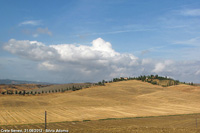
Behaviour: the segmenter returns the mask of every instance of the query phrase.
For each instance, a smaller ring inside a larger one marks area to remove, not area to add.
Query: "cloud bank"
[[[91,81],[95,82],[104,79],[108,80],[115,77],[126,76],[134,76],[152,74],[156,74],[173,77],[180,80],[184,80],[186,77],[191,79],[191,78],[199,75],[200,66],[200,62],[196,61],[192,62],[177,62],[170,60],[162,60],[144,59],[140,59],[132,54],[116,52],[112,47],[111,43],[105,41],[101,38],[97,38],[96,40],[93,40],[90,46],[82,45],[67,44],[47,45],[37,41],[21,40],[10,39],[4,46],[4,50],[5,50],[21,58],[31,61],[37,62],[37,69],[42,72],[43,71],[51,73],[52,77],[46,77],[50,79],[54,78],[59,77],[67,78],[68,81],[61,81],[64,82],[68,82],[72,81],[81,82]]]
[[[110,78],[110,77],[128,75],[128,70],[138,65],[138,58],[131,54],[121,54],[112,49],[112,45],[108,42],[105,42],[103,39],[99,38],[91,42],[93,43],[91,46],[80,45],[66,44],[50,45],[48,46],[40,42],[34,41],[24,40],[20,41],[13,39],[11,39],[5,44],[4,49],[15,55],[19,56],[19,57],[38,62],[38,69],[42,70],[66,73],[68,75],[70,74],[77,75],[77,78],[83,79],[85,78],[91,80],[96,76],[97,79],[102,79],[103,77]]]

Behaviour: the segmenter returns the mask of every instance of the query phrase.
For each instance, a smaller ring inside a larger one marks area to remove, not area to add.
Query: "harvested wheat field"
[[[197,118],[200,118],[200,114],[186,114],[184,115],[162,116],[139,117],[131,118],[112,118],[96,120],[89,121],[91,120],[78,121],[64,122],[48,123],[47,126],[47,132],[52,131],[56,132],[56,130],[59,130],[64,132],[77,133],[123,133],[156,133],[199,133],[200,131],[200,127],[196,122]],[[21,125],[8,125],[0,126],[0,129],[6,130],[7,129],[11,130],[12,129],[16,130],[20,130],[24,132],[28,130],[31,133],[32,129],[40,131],[45,132],[45,125],[43,124],[23,124]]]
[[[106,86],[95,86],[81,90],[73,92],[73,91],[62,93],[46,94],[25,96],[9,95],[0,96],[0,125],[26,124],[43,123],[44,121],[44,112],[47,111],[47,121],[50,122],[75,121],[90,120],[96,120],[108,118],[116,118],[150,116],[170,115],[181,114],[185,114],[200,113],[200,87],[194,86],[184,85],[180,85],[168,87],[163,87],[151,84],[144,82],[133,80],[125,81],[111,83],[107,83]]]

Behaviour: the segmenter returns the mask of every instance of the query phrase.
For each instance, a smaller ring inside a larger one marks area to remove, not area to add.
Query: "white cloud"
[[[83,37],[91,35],[100,35],[115,34],[125,33],[134,32],[138,32],[153,31],[157,29],[149,28],[142,28],[140,29],[133,29],[129,30],[131,29],[127,30],[120,30],[116,31],[102,32],[94,33],[96,32],[93,33],[91,33],[79,34],[75,36],[82,37]]]
[[[183,15],[188,16],[200,16],[200,9],[187,9],[186,10],[182,10],[179,12]]]
[[[39,34],[46,34],[50,36],[52,36],[52,32],[48,30],[50,29],[46,28],[37,28],[36,33]]]
[[[21,57],[33,60],[46,60],[55,59],[57,55],[56,52],[58,52],[54,49],[50,47],[46,46],[42,43],[41,42],[33,41],[26,40],[18,41],[14,39],[10,39],[8,43],[5,44],[4,49],[8,51],[13,54],[15,54]]]
[[[169,68],[165,68],[173,64],[173,61],[171,60],[166,60],[162,63],[160,62],[156,64],[154,70],[153,68],[152,72],[159,73],[165,71],[170,71]]]
[[[144,65],[152,63],[152,59],[142,59],[142,63],[140,64]]]
[[[22,30],[22,34],[23,33],[27,35],[31,35],[35,38],[43,34],[43,35],[47,35],[51,36],[54,34],[46,27],[47,28],[42,28],[40,27],[34,30],[26,29]]]
[[[79,76],[83,78],[87,75],[89,76],[93,75],[101,77],[109,77],[112,75],[117,75],[119,76],[128,75],[132,69],[138,65],[138,58],[131,54],[123,54],[119,53],[112,49],[111,43],[107,42],[100,38],[92,41],[92,44],[91,46],[67,44],[50,45],[48,46],[40,42],[34,41],[24,40],[20,41],[13,39],[9,40],[3,48],[11,53],[30,60],[38,61],[38,68],[42,70],[56,71],[66,73],[72,73]]]
[[[196,71],[195,75],[200,75],[200,70],[199,70],[197,71]]]
[[[38,65],[39,68],[43,70],[47,70],[45,69],[50,70],[56,71],[61,69],[60,68],[59,66],[55,64],[52,64],[48,61],[46,61]]]
[[[163,71],[165,68],[165,64],[161,63],[157,63],[155,66],[155,68],[152,72],[158,73]]]
[[[200,42],[200,37],[194,37],[196,38],[192,38],[188,40],[178,41],[173,42],[173,44],[179,44],[190,45],[199,46]]]
[[[188,81],[188,79],[196,83],[199,79],[198,77],[200,73],[199,71],[200,61],[191,61],[177,62],[170,60],[163,60],[143,59],[139,59],[132,54],[125,54],[117,52],[113,49],[111,43],[107,42],[100,38],[92,41],[92,46],[68,44],[46,45],[38,41],[20,40],[11,39],[4,45],[4,49],[15,55],[17,55],[22,58],[31,61],[33,61],[40,71],[42,73],[49,74],[46,78],[53,81],[56,76],[57,80],[55,81],[66,82],[75,82],[98,81],[104,79],[108,80],[115,77],[124,76],[133,76],[154,74],[158,74],[164,76],[168,76],[173,77],[182,81]]]
[[[33,38],[34,36],[35,38],[39,36],[38,34],[33,34]]]
[[[165,60],[164,63],[166,65],[172,65],[174,62],[171,60]]]
[[[143,50],[142,52],[141,50],[141,55],[143,55],[147,54],[151,52],[150,50]]]
[[[41,25],[41,21],[37,20],[28,20],[30,21],[25,21],[20,23],[19,26],[27,25],[31,25],[36,26],[37,25]]]

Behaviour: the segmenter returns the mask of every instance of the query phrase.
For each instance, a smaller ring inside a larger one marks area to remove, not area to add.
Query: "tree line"
[[[0,93],[3,95],[7,95],[5,94],[10,95],[15,95],[13,94],[18,95],[33,95],[40,94],[51,93],[55,93],[68,91],[72,90],[70,91],[75,91],[80,90],[84,88],[88,88],[92,85],[78,86],[76,86],[72,85],[74,86],[63,88],[58,89],[46,90],[37,91],[35,90],[19,90],[21,91],[17,90],[7,90]]]
[[[127,77],[113,78],[112,80],[108,81],[103,80],[97,83],[97,85],[104,85],[105,83],[109,83],[122,81],[131,80],[140,80],[144,82],[146,82],[156,85],[159,83],[156,81],[155,80],[155,79],[160,80],[168,80],[168,82],[166,86],[174,85],[178,85],[180,82],[179,80],[175,80],[166,76],[165,77],[157,75],[146,75],[148,76],[144,75],[141,75],[137,77]],[[192,85],[194,84],[189,84]]]

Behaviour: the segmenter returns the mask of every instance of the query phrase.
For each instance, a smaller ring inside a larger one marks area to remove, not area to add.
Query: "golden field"
[[[124,118],[99,120],[95,120],[89,121],[90,120],[78,121],[64,122],[48,123],[47,125],[47,129],[56,131],[57,129],[60,130],[66,130],[72,133],[123,133],[175,133],[199,133],[200,131],[200,125],[196,125],[196,118],[200,118],[200,114],[188,114],[186,115],[162,116],[157,116],[131,118]],[[24,131],[28,129],[30,131],[39,129],[41,132],[41,129],[44,133],[46,130],[44,129],[45,125],[43,124],[24,124],[20,125],[8,125],[0,126],[0,129],[5,129],[3,130],[9,129],[20,130]]]
[[[182,84],[176,86],[164,87],[148,83],[135,80],[130,80],[128,81],[124,81],[112,83],[108,83],[104,86],[95,86],[77,91],[70,91],[63,93],[57,93],[34,95],[27,96],[13,95],[0,95],[0,125],[28,124],[40,123],[44,123],[44,112],[47,111],[47,119],[48,123],[55,122],[72,121],[95,120],[110,118],[140,117],[151,116],[171,115],[180,114],[185,114],[200,113],[200,86],[191,86]]]
[[[44,85],[30,84],[25,84],[11,85],[4,85],[0,84],[0,93],[5,92],[8,90],[12,90],[13,92],[16,91],[31,90],[35,90],[40,88],[38,87],[45,87],[49,85]]]

